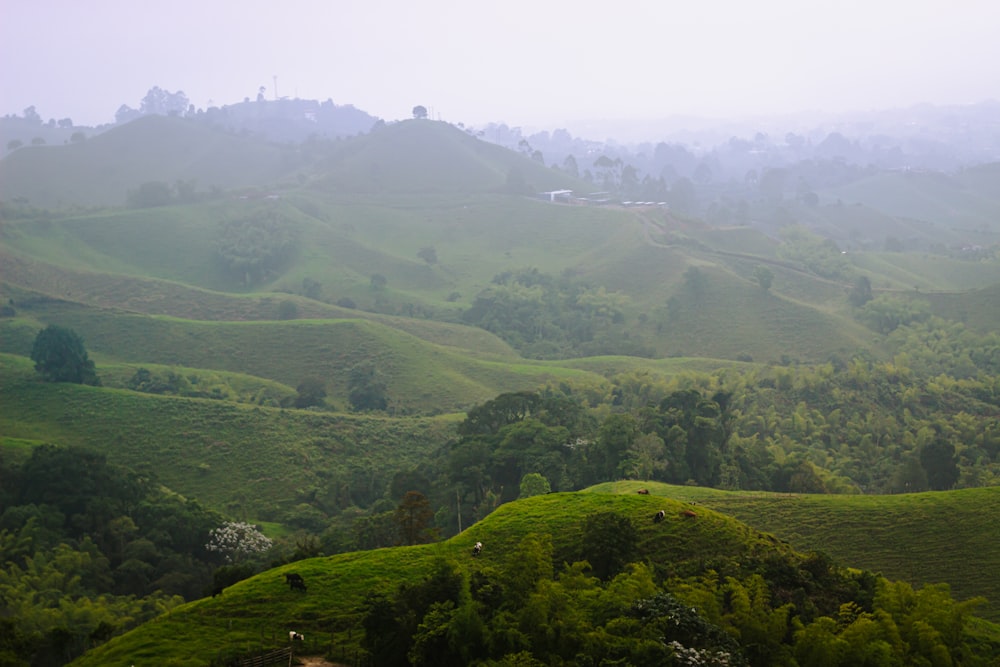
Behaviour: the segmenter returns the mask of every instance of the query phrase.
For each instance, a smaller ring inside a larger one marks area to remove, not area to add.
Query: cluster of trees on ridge
[[[503,667],[563,664],[592,665],[691,665],[714,666],[955,664],[986,665],[992,651],[967,634],[968,621],[978,601],[955,603],[946,586],[928,586],[916,592],[907,584],[893,583],[866,572],[843,570],[816,553],[804,558],[780,554],[715,557],[694,572],[666,572],[630,559],[638,552],[637,529],[628,518],[608,511],[583,518],[578,548],[557,554],[548,535],[530,534],[518,547],[516,558],[463,564],[441,557],[426,580],[401,584],[396,590],[371,592],[365,601],[363,646],[375,665],[483,665]]]

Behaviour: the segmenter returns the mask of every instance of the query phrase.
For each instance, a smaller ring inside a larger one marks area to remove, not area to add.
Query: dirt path
[[[326,660],[320,656],[302,656],[296,658],[297,663],[305,667],[347,667],[337,663],[333,663]]]

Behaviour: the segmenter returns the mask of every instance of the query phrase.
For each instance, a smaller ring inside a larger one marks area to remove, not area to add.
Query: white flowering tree
[[[227,522],[221,526],[210,531],[210,540],[206,545],[206,550],[220,553],[230,563],[237,563],[255,555],[265,552],[272,547],[273,542],[259,531],[256,526],[243,522]]]

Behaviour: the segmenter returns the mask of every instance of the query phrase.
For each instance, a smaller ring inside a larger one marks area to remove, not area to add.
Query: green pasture
[[[104,453],[110,462],[153,474],[170,489],[232,515],[267,519],[276,508],[294,506],[300,490],[327,487],[332,479],[349,479],[355,470],[382,471],[384,475],[413,466],[453,435],[457,420],[454,416],[393,418],[377,415],[359,415],[263,407],[220,400],[150,395],[119,389],[42,382],[35,378],[29,360],[0,354],[0,432],[8,443],[43,442],[82,446]]]
[[[465,409],[504,392],[535,388],[554,378],[585,378],[588,373],[515,358],[477,358],[452,347],[431,343],[405,331],[363,319],[236,322],[204,322],[83,308],[64,308],[44,320],[72,328],[84,339],[87,349],[98,363],[156,364],[241,373],[279,382],[294,388],[305,378],[315,377],[325,381],[331,402],[346,408],[348,372],[361,362],[372,362],[385,379],[391,408],[398,413],[452,412]],[[30,330],[21,319],[0,320],[0,333],[11,327],[17,335],[0,339],[0,351],[23,355],[30,353]]]
[[[995,521],[1000,514],[1000,487],[882,496],[857,495],[783,494],[760,492],[730,492],[713,489],[667,485],[662,483],[614,482],[590,487],[590,492],[632,494],[640,488],[648,489],[651,495],[695,503],[723,513],[786,540],[798,551],[823,551],[839,562],[881,573],[889,579],[907,581],[915,585],[948,582],[956,599],[984,596],[988,602],[979,614],[1000,621],[1000,532]]]

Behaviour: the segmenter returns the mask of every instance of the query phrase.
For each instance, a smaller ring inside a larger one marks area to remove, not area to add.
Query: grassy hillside
[[[861,203],[894,217],[929,222],[946,229],[969,231],[979,229],[990,229],[997,231],[997,220],[1000,213],[1000,171],[979,168],[954,176],[931,172],[882,172],[863,180],[825,191],[825,197],[840,199],[846,204]]]
[[[92,305],[199,320],[274,320],[281,305],[303,319],[366,319],[477,355],[517,356],[493,335],[429,321],[455,322],[497,275],[529,268],[554,279],[568,279],[610,292],[623,319],[607,337],[582,353],[618,353],[627,349],[659,356],[693,356],[731,359],[824,361],[834,354],[845,357],[859,349],[877,353],[873,335],[854,321],[846,300],[849,279],[825,279],[782,257],[775,240],[747,226],[715,228],[659,210],[559,205],[505,193],[512,168],[536,188],[586,186],[519,154],[485,143],[446,123],[412,119],[349,140],[309,145],[301,179],[272,191],[278,199],[222,197],[190,205],[5,220],[0,243],[0,280],[6,293],[22,290]],[[851,271],[868,276],[875,289],[968,290],[1000,281],[997,262],[967,262],[915,253],[850,253]],[[291,240],[286,253],[253,275],[227,264],[219,255],[228,224],[271,213]],[[184,134],[172,141],[183,147],[187,134],[209,131],[176,119],[150,118],[105,133],[87,150],[133,155],[134,145]],[[899,219],[869,207],[831,206],[807,214],[827,218],[834,227]],[[685,272],[699,267],[709,279],[701,294],[685,292]],[[767,293],[757,286],[753,272],[763,264],[775,275]],[[265,376],[292,384],[302,365],[291,359],[287,374]],[[146,362],[197,365],[193,360],[159,355]],[[223,369],[261,373],[229,362]],[[63,315],[50,307],[46,321],[57,321]],[[332,305],[337,302],[358,307],[352,311]]]
[[[230,135],[184,119],[151,115],[102,133],[83,142],[60,146],[32,146],[14,152],[0,161],[0,198],[8,201],[18,197],[26,198],[32,206],[57,208],[73,206],[119,206],[125,204],[127,193],[145,182],[158,181],[173,184],[177,179],[197,181],[198,190],[208,190],[213,187],[228,188],[273,183],[292,171],[298,164],[293,150],[251,139]]]
[[[349,486],[356,472],[370,483],[385,484],[392,471],[413,465],[453,434],[456,422],[454,417],[396,419],[380,416],[338,414],[262,407],[217,400],[158,396],[117,389],[37,382],[29,360],[0,354],[0,431],[6,439],[84,446],[105,454],[110,462],[153,473],[174,491],[234,515],[267,518],[278,508],[294,505],[299,491],[311,488],[331,492],[339,479]],[[381,486],[365,493],[385,491]]]
[[[938,316],[962,322],[972,329],[979,332],[984,333],[1000,331],[1000,282],[991,286],[957,295],[930,294],[925,296],[932,306],[933,312]]]
[[[348,370],[362,362],[372,362],[386,381],[391,408],[399,414],[459,411],[501,393],[537,387],[552,379],[586,378],[586,372],[505,357],[479,358],[452,347],[434,344],[386,324],[360,319],[235,322],[205,322],[68,306],[36,313],[29,322],[19,318],[0,320],[0,331],[12,331],[0,341],[0,351],[28,356],[30,352],[30,330],[36,321],[35,332],[50,322],[70,327],[84,338],[88,350],[97,362],[151,363],[244,373],[295,387],[306,377],[317,377],[325,381],[332,402],[346,409]]]
[[[873,288],[931,291],[952,291],[969,290],[1000,282],[1000,262],[968,261],[940,256],[911,253],[857,253],[852,256],[852,262],[859,272],[870,276]]]
[[[734,517],[760,530],[775,534],[799,550],[825,552],[838,561],[881,573],[891,579],[908,581],[916,585],[940,582],[948,582],[959,600],[983,595],[989,602],[980,614],[994,620],[1000,620],[1000,558],[1000,545],[994,519],[1000,512],[1000,487],[886,496],[780,494],[759,492],[730,492],[704,488],[673,486],[659,483],[615,482],[591,487],[592,492],[630,494],[641,488],[647,488],[652,495],[696,503]]]
[[[694,523],[679,516],[684,505],[659,498],[597,494],[551,494],[506,504],[465,532],[440,544],[375,550],[308,560],[265,572],[226,589],[222,596],[191,602],[96,649],[73,663],[81,667],[134,661],[176,665],[202,665],[214,657],[253,647],[285,646],[289,628],[322,639],[321,645],[332,643],[350,652],[362,638],[361,613],[364,597],[371,592],[391,593],[403,582],[414,583],[430,575],[436,561],[442,557],[456,560],[464,570],[513,566],[520,560],[523,541],[530,534],[550,535],[557,563],[587,551],[581,542],[581,518],[597,512],[613,511],[631,519],[639,530],[639,551],[633,556],[671,573],[699,572],[706,553],[720,558],[745,556],[757,550],[785,551],[767,537],[724,515],[704,511]],[[283,580],[284,572],[299,572],[310,586],[306,596],[288,589]],[[470,559],[469,550],[477,540],[487,545],[479,559]],[[648,519],[659,509],[666,509],[668,518],[658,525]]]
[[[365,136],[343,142],[323,167],[324,175],[317,180],[316,188],[346,192],[459,192],[464,193],[508,190],[508,175],[512,169],[518,173],[522,184],[534,191],[581,187],[585,184],[515,153],[478,139],[447,123],[423,119],[411,119],[382,127]]]

